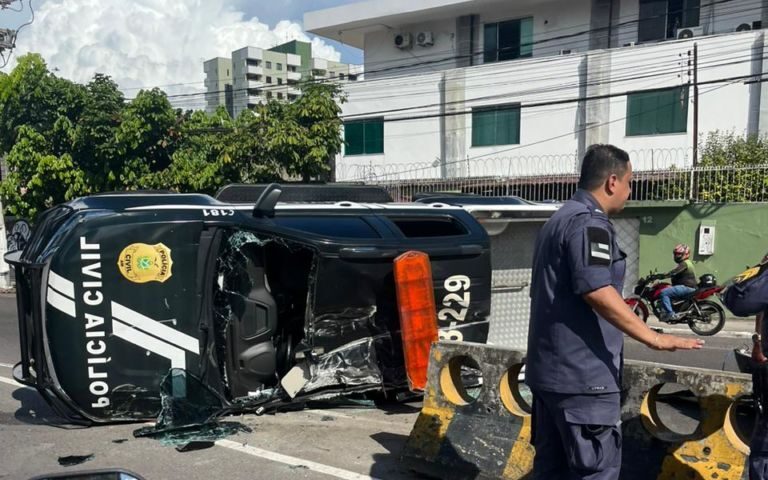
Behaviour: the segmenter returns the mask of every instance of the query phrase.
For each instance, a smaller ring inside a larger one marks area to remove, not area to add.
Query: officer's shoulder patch
[[[611,265],[611,237],[609,231],[604,228],[593,226],[589,226],[587,229],[588,255],[588,265]]]

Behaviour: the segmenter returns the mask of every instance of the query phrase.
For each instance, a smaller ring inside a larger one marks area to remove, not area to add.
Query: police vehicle
[[[441,338],[486,342],[491,299],[490,242],[485,229],[467,210],[446,204],[394,204],[376,196],[376,202],[348,201],[363,190],[315,188],[311,196],[324,202],[290,201],[300,189],[272,186],[234,186],[213,197],[199,194],[123,193],[90,196],[59,205],[40,215],[25,249],[5,256],[15,270],[22,360],[13,371],[17,381],[36,388],[60,415],[75,423],[102,423],[156,418],[161,405],[159,387],[171,369],[187,371],[227,402],[231,410],[251,408],[263,401],[286,400],[284,378],[300,367],[302,382],[290,397],[372,390],[394,392],[407,386],[397,287],[392,261],[408,250],[428,253],[434,300]]]

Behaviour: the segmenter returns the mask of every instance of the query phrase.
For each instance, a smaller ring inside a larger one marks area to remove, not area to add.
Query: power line
[[[510,62],[506,65],[496,63],[473,67],[483,69],[493,68],[494,72],[476,72],[468,77],[480,77],[484,78],[507,75],[524,66],[517,62]],[[354,90],[364,85],[372,89],[379,89],[383,86],[393,86],[402,87],[402,79],[398,77],[397,82],[393,84],[394,78],[390,78],[385,84],[375,80],[358,83],[350,83],[345,85],[349,88],[348,94],[352,95]],[[483,88],[496,85],[527,84],[533,81],[540,83],[549,79],[541,76],[538,73],[530,78],[512,80],[506,79],[502,82],[496,83],[475,85],[470,88]],[[601,55],[630,56],[635,60],[639,57],[647,56],[658,64],[658,52],[652,51],[640,53],[628,50],[624,52],[606,51]],[[556,63],[564,61],[562,57],[547,57],[536,62],[524,60],[526,68],[536,64]],[[708,58],[732,52],[741,52],[743,48],[721,51],[715,51],[714,53],[701,55],[701,58]],[[612,73],[627,71],[634,71],[640,67],[636,63],[627,67],[612,70]],[[710,47],[715,48],[721,43],[727,43],[730,38],[721,38],[711,41]],[[355,101],[368,100],[375,98],[393,98],[392,95],[387,94],[380,97],[361,97],[355,96]],[[572,74],[572,67],[565,70],[553,71],[552,78],[559,78],[561,72],[568,74]],[[195,94],[182,94],[189,98],[198,97],[207,93],[202,93]],[[666,60],[671,63],[680,63],[680,58],[675,57]],[[233,93],[245,92],[250,89],[235,89]],[[422,83],[434,84],[434,79],[430,78]],[[408,81],[408,85],[418,84],[419,82]],[[414,92],[414,95],[421,95],[425,92]],[[673,73],[675,67],[669,71]],[[237,97],[243,98],[245,94]]]
[[[612,76],[606,80],[602,80],[581,84],[575,83],[554,85],[549,87],[514,92],[514,96],[532,95],[557,92],[563,90],[571,90],[578,87],[585,87],[612,84],[657,77],[674,74],[679,69],[676,67],[652,70],[644,75],[637,76],[634,72],[643,66],[633,65],[625,69],[631,73],[626,76]],[[447,105],[471,103],[510,97],[510,93],[499,94],[477,97],[460,101],[412,106],[397,109],[393,109],[342,116],[342,119],[355,119],[390,113],[439,107]],[[702,70],[717,68],[756,60],[749,51],[744,55],[723,58],[709,62],[701,62]],[[389,121],[412,119],[411,117],[399,117],[384,120]],[[417,118],[429,118],[436,114],[425,114]],[[509,82],[501,82],[493,85],[509,85]],[[547,79],[538,77],[539,84]],[[387,98],[397,98],[388,94]],[[449,112],[453,114],[461,114],[461,112]],[[679,59],[675,59],[670,62],[679,62]],[[741,60],[728,61],[735,58]],[[528,79],[522,83],[529,83]],[[492,85],[483,85],[487,88]],[[732,51],[742,51],[738,49]],[[683,71],[687,68],[683,66]],[[643,89],[634,89],[638,91]]]
[[[524,44],[522,46],[531,46],[588,34],[593,32],[608,31],[626,26],[635,25],[642,21],[647,21],[651,19],[665,17],[670,13],[682,13],[685,8],[654,16],[634,19],[606,27],[600,27],[562,36],[546,38]],[[463,55],[456,55],[445,57],[435,60],[426,60],[415,63],[395,65],[377,70],[368,70],[362,74],[367,75],[389,71],[402,70],[420,66],[428,66],[450,61],[473,57],[485,51],[479,50]],[[219,90],[175,95],[169,95],[169,98],[183,98],[189,96],[199,96],[221,94],[227,91]],[[747,9],[733,10],[718,16],[719,20],[742,13],[756,11],[761,11],[760,7]],[[701,5],[700,9],[706,7],[729,3],[736,0],[717,0]],[[337,79],[333,77],[329,79],[308,80],[310,82],[325,83]],[[762,4],[758,0],[747,4]],[[421,56],[421,59],[436,55],[433,53],[427,56]],[[504,47],[495,49],[496,53],[502,51]],[[308,73],[311,69],[301,70],[302,73]],[[548,35],[553,31],[549,31],[540,35]],[[265,85],[258,88],[274,88]],[[634,13],[624,18],[635,17]],[[237,89],[237,91],[244,91],[249,89]],[[383,63],[397,61],[397,60],[381,62]],[[366,66],[373,64],[369,62]]]
[[[597,128],[621,121],[625,121],[630,117],[650,112],[659,110],[671,104],[665,104],[654,109],[644,111],[634,115],[622,117],[598,124],[585,126],[585,127],[559,135],[551,137],[538,141],[523,145],[519,145],[485,154],[465,158],[443,163],[444,166],[465,162],[520,149],[549,142],[555,140],[573,135],[575,133],[581,133],[593,128]],[[435,167],[423,167],[378,175],[377,177],[387,177],[395,175],[399,175],[426,170]],[[699,96],[707,94],[725,87],[727,84],[710,89]],[[348,181],[365,180],[365,177],[359,177]],[[768,81],[768,78],[762,78],[761,81]]]

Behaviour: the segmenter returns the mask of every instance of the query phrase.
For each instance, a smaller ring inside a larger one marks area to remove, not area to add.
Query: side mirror
[[[252,215],[257,218],[273,217],[275,213],[275,207],[282,193],[282,190],[279,184],[273,183],[267,186],[256,201]]]

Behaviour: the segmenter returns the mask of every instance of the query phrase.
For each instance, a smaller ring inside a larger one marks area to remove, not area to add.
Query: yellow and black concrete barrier
[[[530,477],[535,450],[530,443],[530,394],[519,380],[524,363],[524,352],[493,346],[461,342],[438,342],[432,348],[423,407],[404,449],[401,460],[410,468],[427,475],[445,479],[522,479]],[[624,366],[622,404],[623,454],[621,479],[626,480],[673,479],[729,480],[747,479],[748,440],[754,419],[751,397],[751,380],[748,375],[627,360]]]

